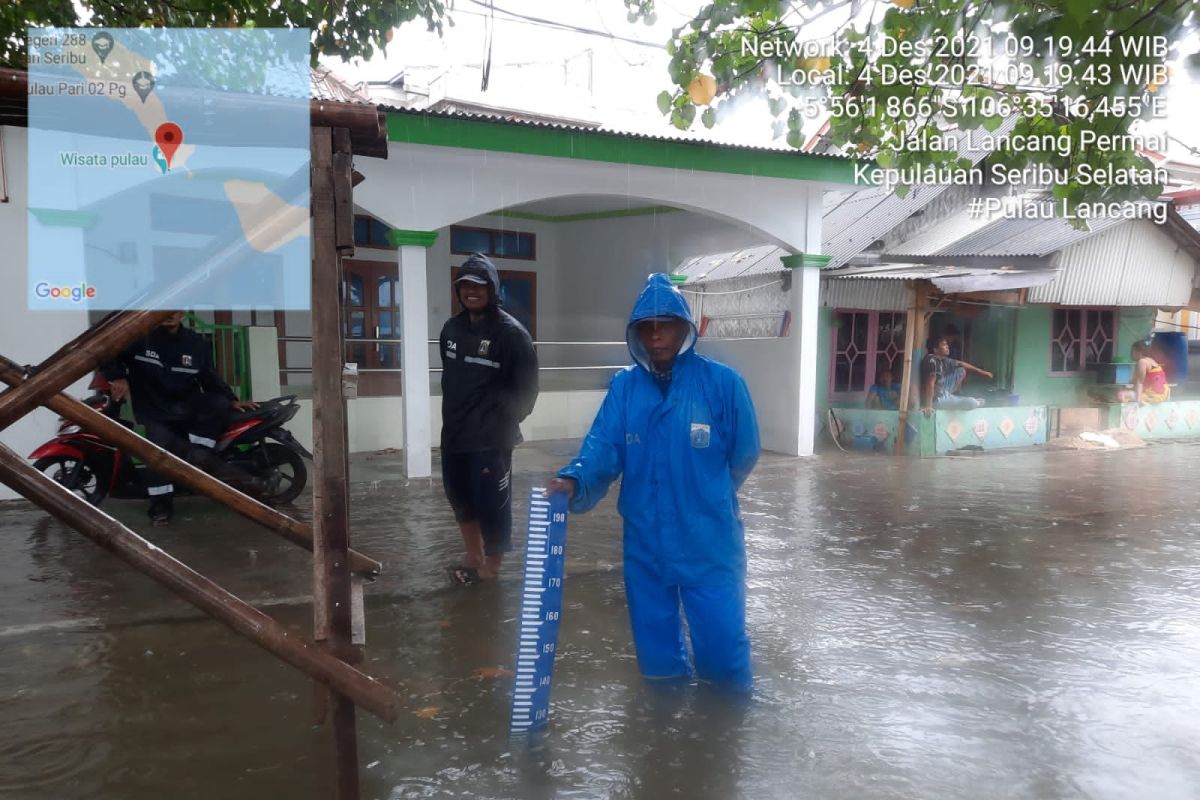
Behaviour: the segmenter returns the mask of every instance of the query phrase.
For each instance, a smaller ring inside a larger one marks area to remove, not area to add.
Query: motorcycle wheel
[[[57,482],[94,506],[99,506],[106,495],[106,488],[97,474],[85,461],[81,464],[78,459],[67,456],[48,456],[34,462],[34,468]]]
[[[265,442],[262,446],[259,460],[269,462],[269,469],[265,471],[273,470],[279,473],[281,478],[275,492],[262,498],[265,503],[272,506],[283,505],[296,499],[303,491],[307,482],[307,470],[302,456],[289,447],[275,442]]]

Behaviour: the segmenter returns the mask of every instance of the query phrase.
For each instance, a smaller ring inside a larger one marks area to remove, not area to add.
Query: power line
[[[488,3],[483,0],[468,0],[473,4],[508,16],[517,21],[538,26],[578,33],[584,35],[596,36],[611,40],[624,42],[640,46],[666,50],[665,45],[617,35],[607,32],[514,12]],[[488,16],[478,12],[460,11],[460,13],[476,16]]]
[[[1200,156],[1200,149],[1186,143],[1174,135],[1168,134],[1168,138],[1174,141],[1185,149],[1194,156]]]

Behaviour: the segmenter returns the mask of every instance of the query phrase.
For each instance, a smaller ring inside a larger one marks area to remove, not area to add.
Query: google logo
[[[85,283],[72,286],[52,286],[46,282],[40,282],[34,286],[35,295],[40,299],[65,300],[78,303],[85,299],[92,299],[96,297],[96,288]]]

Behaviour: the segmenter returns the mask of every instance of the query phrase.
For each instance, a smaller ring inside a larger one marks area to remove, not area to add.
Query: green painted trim
[[[829,264],[831,260],[831,256],[827,255],[811,254],[794,254],[781,257],[781,261],[784,266],[789,269],[804,268],[823,268]]]
[[[427,248],[432,247],[438,236],[438,231],[423,231],[399,229],[391,229],[386,236],[391,246],[419,246]]]
[[[614,133],[516,125],[510,123],[460,119],[401,113],[389,113],[387,119],[388,141],[472,149],[655,167],[845,184],[855,184],[853,163],[845,159],[794,152],[746,149],[709,143],[649,139]]]
[[[97,220],[97,215],[93,212],[37,208],[28,208],[29,212],[43,225],[61,227],[71,227],[85,229],[93,228]]]
[[[231,385],[241,400],[251,400],[251,379],[248,334],[248,326],[242,325],[209,323],[189,311],[185,316],[186,321],[192,330],[199,330],[208,334],[211,338],[213,363],[217,365],[219,371],[222,365],[224,345],[227,340],[224,333],[232,340],[230,350],[232,360],[231,369],[234,380]]]
[[[561,215],[549,215],[511,210],[497,210],[488,215],[504,218],[518,219],[550,223],[560,223],[654,215],[678,212],[682,210],[669,206],[652,206],[618,210],[600,211]]]
[[[688,276],[679,274],[670,274],[668,276],[673,285],[682,285],[688,280]]]

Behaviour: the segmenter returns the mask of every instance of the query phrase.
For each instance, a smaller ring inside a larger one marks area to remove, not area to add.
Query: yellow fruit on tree
[[[716,81],[712,76],[704,74],[697,74],[690,83],[688,87],[688,94],[690,99],[697,105],[709,105],[715,97],[716,93]]]
[[[1146,91],[1150,93],[1155,93],[1164,85],[1168,82],[1174,71],[1172,67],[1168,67],[1166,71],[1166,75],[1161,77],[1156,77],[1146,86]]]
[[[892,3],[898,7],[906,10],[912,7],[914,0],[891,0]]]

